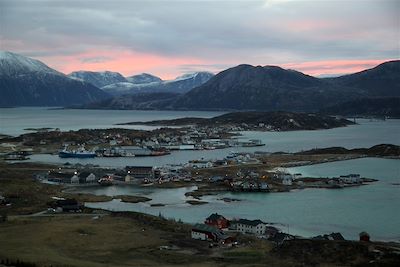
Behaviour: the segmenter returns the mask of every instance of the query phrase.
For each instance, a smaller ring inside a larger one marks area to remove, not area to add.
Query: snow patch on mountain
[[[65,75],[52,69],[43,63],[37,60],[22,56],[11,52],[5,51],[0,51],[0,75],[4,75],[11,76],[32,73],[40,73],[38,72],[50,73],[58,75]]]

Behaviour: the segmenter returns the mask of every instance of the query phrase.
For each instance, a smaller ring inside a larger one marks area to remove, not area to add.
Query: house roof
[[[277,233],[272,237],[267,240],[269,240],[277,243],[281,243],[285,240],[289,239],[290,237],[291,236],[285,233]]]
[[[368,236],[370,235],[366,232],[364,231],[360,233],[359,236]]]
[[[225,240],[231,238],[232,236],[226,234],[222,231],[215,227],[209,225],[203,224],[196,224],[192,227],[192,231],[204,232],[208,232],[213,234],[218,240]]]
[[[331,233],[330,235],[333,239],[334,240],[345,240],[341,233],[337,232],[339,233]]]
[[[207,219],[207,220],[211,220],[214,221],[220,219],[225,219],[224,216],[221,215],[217,213],[214,213],[210,215]]]
[[[221,231],[217,228],[216,227],[205,224],[195,224],[192,228],[192,230],[204,232],[208,232],[213,233],[219,235],[221,234]]]
[[[339,233],[334,233],[322,235],[319,235],[312,238],[312,239],[317,240],[345,240],[343,236],[338,232]]]
[[[245,225],[256,226],[260,224],[264,224],[265,223],[258,219],[256,220],[254,220],[240,219],[234,223],[239,224],[243,224]]]

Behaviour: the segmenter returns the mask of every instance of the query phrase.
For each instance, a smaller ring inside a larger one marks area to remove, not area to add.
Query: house
[[[321,235],[314,237],[311,239],[318,240],[345,240],[341,233],[340,233],[336,232],[338,233],[333,233],[329,234]]]
[[[238,219],[240,220],[234,222],[236,230],[239,232],[246,234],[263,235],[265,234],[266,226],[266,224],[260,220],[256,220]]]
[[[294,236],[284,233],[277,233],[272,237],[267,240],[274,242],[277,246],[284,244],[283,243],[285,242],[283,241],[292,240],[294,239]]]
[[[230,243],[234,241],[232,236],[227,235],[221,230],[213,226],[212,226],[205,224],[196,224],[192,227],[191,236],[193,239],[202,240],[208,240],[221,243],[224,244]]]
[[[292,175],[288,174],[283,175],[281,176],[282,178],[282,184],[285,185],[289,186],[292,185],[293,181],[293,179]]]
[[[209,168],[213,167],[213,163],[209,161],[201,160],[191,160],[193,161],[188,161],[190,162],[186,165],[191,168],[195,168],[200,169]]]
[[[136,179],[153,179],[154,176],[153,167],[149,166],[128,166],[125,168],[131,177],[132,177]]]
[[[92,173],[91,173],[85,178],[85,182],[88,183],[96,183],[96,176]]]
[[[264,182],[260,182],[262,183],[259,183],[259,189],[262,190],[268,190],[269,188],[269,187],[268,183]]]
[[[361,183],[361,179],[359,174],[351,174],[347,175],[344,175],[339,177],[339,180],[344,183],[352,184],[356,184]]]
[[[362,241],[369,242],[370,240],[370,235],[366,232],[361,232],[359,235],[359,240]]]
[[[0,205],[9,205],[10,203],[10,201],[6,198],[5,197],[0,195]]]
[[[35,179],[39,181],[47,180],[49,177],[49,173],[47,172],[41,172],[43,173],[38,173],[34,174],[34,179]]]
[[[224,177],[220,176],[213,176],[209,178],[209,181],[213,183],[222,182],[224,179]]]
[[[73,199],[58,199],[54,204],[54,206],[53,206],[56,210],[64,212],[80,212],[84,206],[77,202],[77,200]]]
[[[265,234],[263,234],[267,237],[265,238],[273,238],[276,234],[280,232],[279,229],[276,228],[272,226],[266,226],[265,229]]]
[[[75,174],[71,177],[70,182],[72,184],[79,184],[80,180],[78,176]]]
[[[217,238],[219,235],[223,235],[223,232],[219,229],[213,226],[205,224],[196,224],[192,227],[191,236],[193,239],[204,240],[210,240],[217,241]]]
[[[220,229],[227,228],[228,228],[229,224],[229,221],[223,216],[217,213],[213,213],[208,217],[207,218],[206,217],[205,224],[212,226],[214,226]]]

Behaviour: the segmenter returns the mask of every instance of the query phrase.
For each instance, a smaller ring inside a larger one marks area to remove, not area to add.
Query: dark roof
[[[278,233],[273,237],[268,239],[271,241],[280,242],[281,242],[286,238],[286,234],[284,233]]]
[[[258,220],[250,220],[244,219],[240,219],[234,223],[239,224],[243,224],[252,226],[256,226],[260,224],[264,224],[264,222],[261,222],[263,221],[256,219]]]
[[[56,201],[56,205],[60,207],[63,206],[65,206],[78,205],[78,201],[74,199],[67,199],[63,200],[58,200]]]
[[[220,219],[225,219],[225,217],[217,213],[214,213],[210,215],[206,220],[209,220],[214,221]]]
[[[192,228],[192,230],[196,231],[207,232],[213,233],[219,235],[221,234],[221,230],[220,230],[217,228],[216,227],[205,224],[195,224]]]
[[[330,235],[333,239],[334,240],[345,240],[341,233],[331,233]]]
[[[266,232],[268,232],[273,233],[271,232],[276,233],[280,232],[280,230],[275,227],[271,226],[266,226]]]
[[[332,234],[319,235],[312,238],[312,239],[317,240],[345,240],[341,233],[330,233]]]
[[[143,169],[148,170],[152,170],[153,168],[153,166],[126,166],[125,169],[128,170],[141,170]]]
[[[370,235],[366,232],[364,231],[360,233],[359,236],[368,236]]]
[[[78,177],[81,178],[87,178],[87,176],[88,176],[92,173],[90,172],[84,171],[86,172],[82,172],[78,174]]]

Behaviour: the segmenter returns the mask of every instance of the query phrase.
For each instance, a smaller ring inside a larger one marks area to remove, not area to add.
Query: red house
[[[213,213],[205,220],[205,224],[209,225],[214,226],[220,229],[227,228],[228,228],[229,224],[229,222],[224,216],[220,215],[217,213]]]
[[[370,237],[368,233],[366,232],[361,232],[359,235],[359,240],[362,241],[368,242],[370,241]]]

